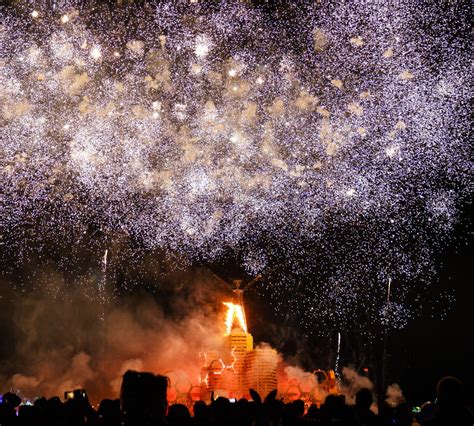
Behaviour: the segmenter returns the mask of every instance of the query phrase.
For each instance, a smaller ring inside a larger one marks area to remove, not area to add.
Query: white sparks
[[[305,313],[321,300],[328,300],[310,314],[342,319],[352,305],[371,304],[378,280],[374,265],[395,270],[392,276],[403,275],[409,283],[430,270],[432,247],[448,238],[466,193],[470,167],[465,133],[468,127],[469,81],[468,53],[453,23],[460,12],[448,4],[441,13],[436,1],[416,8],[410,3],[368,8],[365,3],[323,3],[317,8],[301,5],[288,20],[275,15],[270,26],[266,11],[243,2],[227,2],[218,9],[203,3],[186,9],[186,14],[172,3],[157,2],[154,8],[113,6],[107,19],[100,19],[82,2],[63,2],[59,7],[24,8],[24,17],[10,16],[3,25],[0,61],[2,142],[1,193],[6,195],[6,209],[0,230],[6,234],[23,222],[55,223],[58,238],[77,228],[119,229],[149,248],[161,248],[193,258],[217,261],[224,252],[242,261],[246,269],[258,273],[280,257],[296,275],[309,276],[314,272],[315,247],[332,247],[325,253],[329,286],[305,282],[309,290],[299,301]],[[291,278],[277,276],[275,289],[286,288]],[[404,304],[390,306],[390,315],[401,315]],[[372,319],[384,315],[379,306],[371,308]],[[412,26],[415,12],[426,27]]]
[[[204,36],[198,36],[196,39],[194,51],[196,56],[201,59],[207,56],[210,50],[210,43],[208,39]]]
[[[100,48],[98,46],[94,46],[91,50],[90,52],[90,56],[95,60],[96,60],[100,59],[102,55],[101,52]]]

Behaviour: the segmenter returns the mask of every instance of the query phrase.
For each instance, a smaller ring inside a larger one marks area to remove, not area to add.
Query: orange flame
[[[243,308],[241,305],[228,302],[224,302],[224,304],[228,309],[225,322],[226,326],[226,335],[230,335],[234,323],[234,319],[237,319],[238,324],[243,331],[247,334],[247,327],[244,314]]]

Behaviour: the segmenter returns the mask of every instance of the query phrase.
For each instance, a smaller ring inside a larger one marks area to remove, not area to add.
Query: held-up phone
[[[64,394],[64,398],[65,400],[83,398],[83,400],[86,396],[86,392],[85,389],[76,389],[72,391],[66,391]]]

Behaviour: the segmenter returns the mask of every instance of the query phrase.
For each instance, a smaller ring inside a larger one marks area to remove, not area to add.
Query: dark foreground
[[[437,385],[437,401],[433,404],[425,404],[419,413],[414,413],[405,402],[395,407],[386,405],[382,405],[379,416],[369,410],[373,402],[371,390],[361,389],[356,396],[356,404],[352,406],[346,405],[343,396],[330,395],[319,409],[313,405],[306,410],[303,401],[296,401],[286,404],[276,398],[276,391],[270,393],[263,401],[257,393],[251,390],[252,401],[242,400],[233,403],[221,396],[208,405],[201,401],[194,403],[193,416],[185,405],[177,404],[167,407],[166,393],[168,382],[166,377],[129,371],[124,375],[120,399],[102,401],[96,412],[90,404],[85,393],[78,392],[63,403],[58,397],[37,399],[33,405],[20,405],[21,400],[17,395],[10,393],[4,394],[0,406],[0,426],[123,426],[301,426],[305,425],[326,426],[373,426],[404,426],[421,425],[472,426],[474,422],[472,412],[465,406],[463,387],[460,381],[452,377],[443,378]]]

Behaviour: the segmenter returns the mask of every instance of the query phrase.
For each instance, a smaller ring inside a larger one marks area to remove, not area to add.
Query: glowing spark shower
[[[277,270],[271,278],[275,308],[284,309],[278,295],[318,269],[328,274],[318,280],[307,279],[294,301],[308,317],[343,321],[352,306],[365,304],[367,315],[378,319],[382,314],[374,301],[383,290],[383,280],[390,272],[394,278],[393,306],[403,306],[408,280],[430,273],[434,247],[441,245],[455,223],[459,206],[466,197],[469,166],[466,139],[469,54],[460,35],[462,23],[455,21],[454,4],[441,6],[404,2],[363,2],[291,6],[271,11],[244,3],[224,2],[220,7],[205,3],[108,6],[87,7],[65,2],[50,8],[23,4],[2,9],[0,68],[1,90],[1,189],[5,202],[1,225],[4,242],[21,245],[22,226],[36,224],[49,235],[81,237],[91,223],[104,234],[121,232],[148,248],[158,247],[192,257],[212,261],[231,254],[239,258],[252,275],[284,259],[285,278]],[[402,308],[404,319],[411,314]]]

